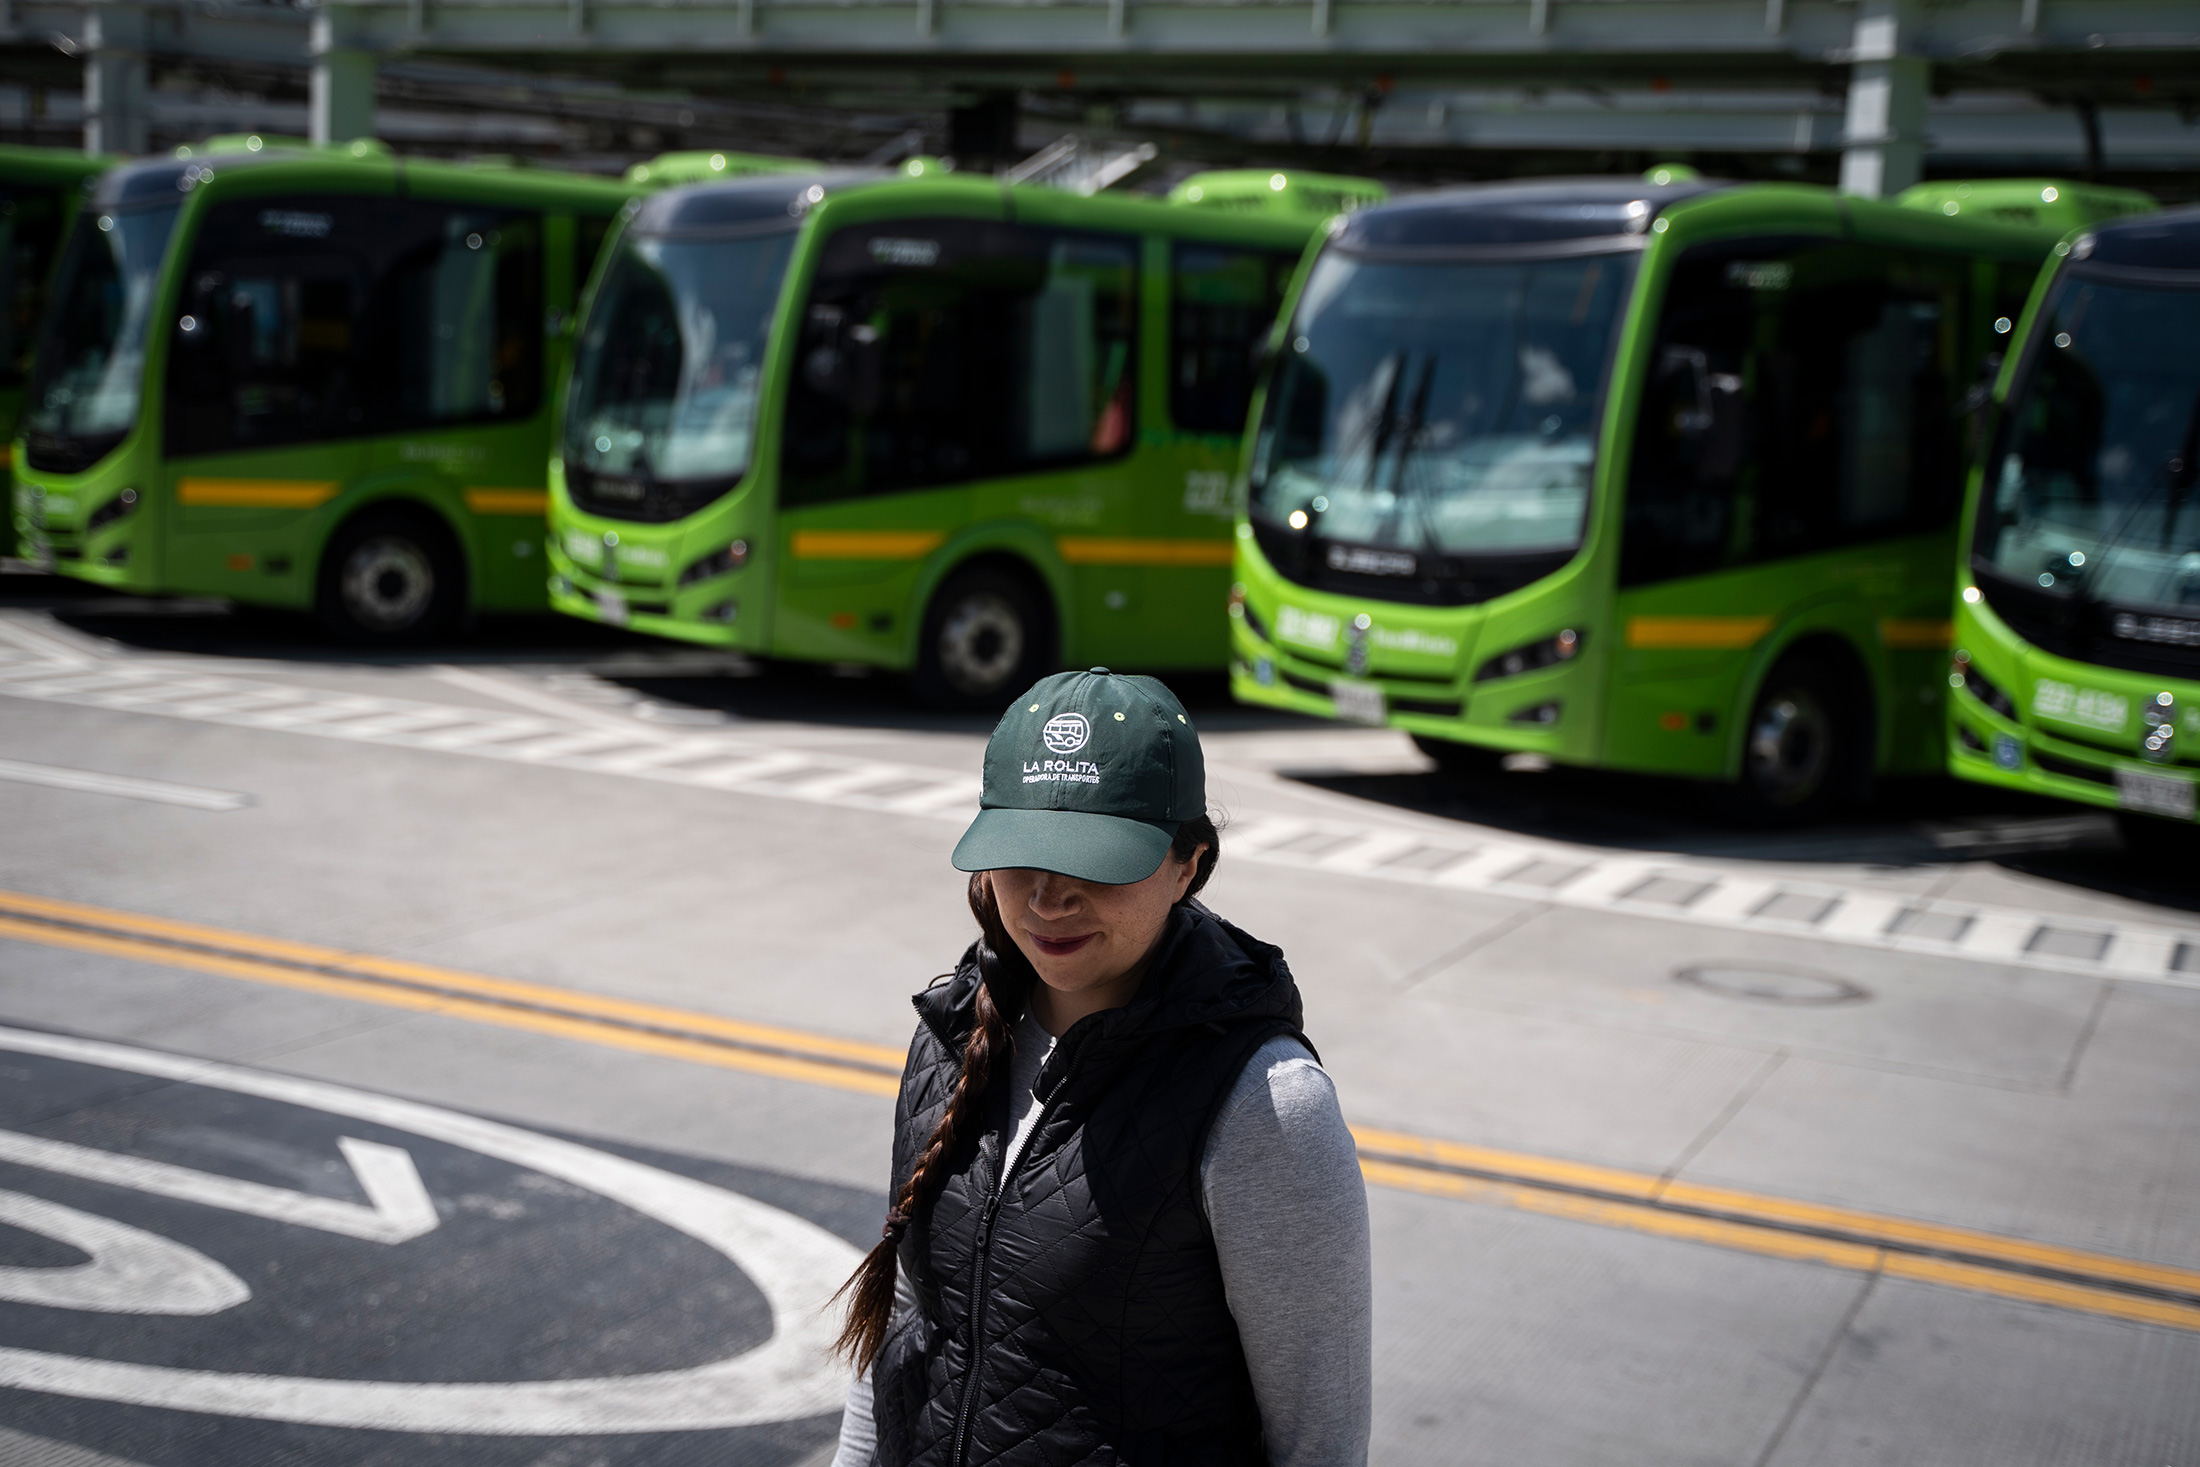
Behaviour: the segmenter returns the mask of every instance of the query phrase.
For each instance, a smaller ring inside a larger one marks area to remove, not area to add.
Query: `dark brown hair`
[[[900,1238],[919,1211],[929,1206],[948,1178],[956,1152],[976,1135],[985,1095],[998,1066],[1011,1049],[1011,1023],[1038,977],[1002,923],[985,873],[973,873],[967,888],[969,906],[982,932],[976,955],[980,980],[974,1001],[975,1021],[962,1052],[960,1073],[947,1107],[888,1212],[881,1238],[833,1298],[849,1297],[848,1314],[833,1348],[867,1372],[884,1342],[893,1307]],[[1207,885],[1219,857],[1220,836],[1214,821],[1204,814],[1182,824],[1172,841],[1171,855],[1183,862],[1204,846],[1182,901],[1189,901]]]

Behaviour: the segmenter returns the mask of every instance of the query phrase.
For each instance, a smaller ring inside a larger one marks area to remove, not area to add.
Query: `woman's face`
[[[1188,889],[1197,867],[1198,853],[1185,862],[1168,855],[1153,876],[1136,883],[1111,886],[1029,869],[1005,869],[988,872],[1001,922],[1046,985],[1060,995],[1085,999],[1076,1007],[1090,1011],[1127,1003],[1135,986],[1139,968],[1159,938],[1171,910]]]

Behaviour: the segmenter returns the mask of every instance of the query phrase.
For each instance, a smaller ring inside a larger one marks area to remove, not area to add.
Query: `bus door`
[[[1758,644],[1800,613],[1849,641],[1867,682],[1824,677],[1815,716],[1837,723],[1858,716],[1855,699],[1869,696],[1887,734],[1882,762],[1893,767],[1936,767],[1946,579],[1963,462],[1955,403],[1967,381],[1968,261],[1845,241],[1723,241],[1690,249],[1674,266],[1647,362],[1626,488],[1616,610],[1621,649],[1604,736],[1614,766],[1708,776],[1725,773]]]
[[[203,210],[180,282],[163,394],[163,466],[172,507],[167,580],[176,588],[232,596],[244,601],[301,604],[312,596],[318,513],[340,495],[362,470],[370,404],[362,342],[374,271],[373,238],[390,201],[351,193],[271,196],[215,202]]]
[[[894,662],[926,610],[916,599],[925,562],[951,535],[974,523],[1027,526],[1013,541],[1029,556],[1031,520],[1053,532],[1083,528],[1095,539],[1121,533],[1130,510],[1122,475],[1111,466],[1134,446],[1137,240],[1134,236],[1062,230],[970,218],[918,218],[849,227],[826,240],[800,323],[782,452],[780,529],[786,558],[775,623],[775,644],[794,656]],[[1020,658],[1011,644],[1041,629],[1004,627],[978,641],[1011,664]]]
[[[441,507],[471,549],[473,605],[492,608],[522,608],[543,605],[544,465],[547,449],[544,374],[544,220],[534,212],[409,197],[394,201],[383,217],[377,248],[375,325],[370,338],[375,436],[367,452],[365,492],[417,499]]]
[[[1193,241],[1171,241],[1168,250],[1167,412],[1172,432],[1155,454],[1139,538],[1152,540],[1142,602],[1130,608],[1139,646],[1124,661],[1146,666],[1217,666],[1226,660],[1228,621],[1211,613],[1227,594],[1234,518],[1242,509],[1232,491],[1233,474],[1246,424],[1260,347],[1265,343],[1297,265],[1300,252]]]

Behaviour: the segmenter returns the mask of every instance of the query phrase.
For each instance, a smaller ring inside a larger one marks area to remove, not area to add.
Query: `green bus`
[[[2023,315],[1995,394],[1999,406],[1988,453],[1972,479],[1954,613],[1949,765],[1959,777],[2116,809],[2131,843],[2143,849],[2190,838],[2200,767],[2200,393],[2200,209],[2105,223],[2057,246]]]
[[[1232,616],[1232,688],[1241,701],[1405,729],[1441,764],[1467,766],[1511,755],[1719,782],[1752,819],[1804,819],[1865,788],[1875,772],[1940,770],[1948,622],[1944,589],[1963,483],[1962,403],[2055,235],[1838,195],[1819,188],[1675,179],[1553,181],[1444,190],[1348,215],[1300,273],[1248,431]]]
[[[579,288],[633,187],[610,181],[516,167],[399,160],[371,142],[324,150],[248,144],[229,152],[119,165],[101,177],[67,239],[37,351],[16,451],[18,519],[32,555],[73,576],[125,591],[200,593],[250,605],[315,609],[334,634],[366,643],[423,639],[476,610],[543,607],[544,457]]]
[[[1160,201],[1012,186],[933,170],[921,177],[848,171],[749,179],[668,191],[639,202],[598,266],[551,466],[551,603],[574,615],[753,654],[908,671],[924,697],[946,706],[996,704],[1062,661],[1160,669],[1222,666],[1233,513],[1228,491],[1260,346],[1318,215],[1176,207]]]
[[[79,206],[83,192],[113,160],[68,150],[0,145],[0,443],[13,445],[38,327],[60,241]],[[12,449],[0,446],[0,555],[13,555],[17,540],[12,491]]]

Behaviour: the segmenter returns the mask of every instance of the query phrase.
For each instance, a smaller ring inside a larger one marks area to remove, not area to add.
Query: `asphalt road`
[[[385,659],[340,654],[298,623],[200,604],[124,602],[0,576],[0,1465],[820,1464],[829,1455],[843,1379],[822,1357],[819,1303],[876,1232],[907,995],[953,961],[970,930],[947,854],[972,802],[985,721],[923,711],[889,679],[767,667],[552,621],[497,622],[466,643]],[[1842,826],[1773,835],[1718,826],[1688,788],[1551,770],[1447,782],[1401,738],[1237,710],[1215,679],[1183,680],[1229,823],[1212,903],[1291,955],[1315,1040],[1360,1134],[1377,1233],[1377,1464],[2068,1464],[2200,1467],[2200,881],[2125,856],[2105,818],[1927,781],[1893,788]]]

